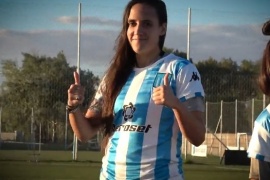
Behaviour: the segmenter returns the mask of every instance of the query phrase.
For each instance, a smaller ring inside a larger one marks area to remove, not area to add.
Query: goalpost
[[[78,55],[77,58],[77,70],[76,70],[79,75],[80,75],[80,40],[81,24],[81,3],[79,3],[78,14],[78,47],[77,52],[78,50],[77,55]],[[77,137],[74,132],[73,139],[73,160],[77,160],[78,143]]]

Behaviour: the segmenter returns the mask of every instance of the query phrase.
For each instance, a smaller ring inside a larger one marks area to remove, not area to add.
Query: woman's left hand
[[[159,105],[163,105],[168,107],[173,108],[180,102],[174,94],[169,84],[169,75],[167,72],[164,77],[164,85],[157,87],[153,89],[152,98],[155,104]]]

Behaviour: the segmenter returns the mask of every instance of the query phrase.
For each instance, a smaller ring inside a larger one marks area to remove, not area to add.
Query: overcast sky
[[[45,0],[0,0],[0,60],[7,59],[15,60],[20,63],[22,59],[22,52],[32,53],[49,56],[56,56],[58,52],[63,50],[70,65],[75,65],[77,60],[78,22],[78,5],[81,1],[82,8],[81,45],[81,68],[92,70],[95,74],[102,75],[113,55],[113,49],[115,40],[120,30],[122,14],[127,1],[125,0],[101,0],[97,1],[85,0],[80,1],[74,0],[56,0],[52,2]],[[191,0],[166,0],[169,20],[167,38],[165,42],[165,47],[176,49],[187,52],[187,36],[188,8],[191,8],[191,18],[190,57],[196,62],[202,60],[208,59],[210,56],[218,60],[225,58],[230,58],[240,63],[243,59],[252,60],[254,61],[260,59],[263,49],[270,37],[266,37],[261,34],[261,25],[268,19],[270,19],[270,0],[207,0],[203,1]]]

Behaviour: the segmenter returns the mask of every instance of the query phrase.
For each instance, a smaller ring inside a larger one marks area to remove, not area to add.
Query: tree
[[[253,64],[245,62],[244,60],[245,66],[238,66],[236,62],[229,58],[228,59],[224,58],[220,61],[215,60],[211,57],[207,60],[199,61],[196,65],[201,75],[202,81],[206,94],[206,101],[218,101],[222,100],[231,102],[237,100],[235,99],[242,100],[248,100],[253,98],[258,95],[258,89],[255,80],[256,75],[257,71],[257,63]]]
[[[257,74],[259,72],[260,68],[260,61],[255,61],[254,63],[254,61],[243,59],[245,60],[242,60],[240,65],[239,67],[239,71],[241,71],[243,73],[248,74],[246,73],[251,74]]]
[[[26,53],[22,53],[23,57],[22,65],[20,68],[13,60],[8,60],[2,61],[2,71],[5,78],[1,88],[2,92],[0,98],[2,101],[2,106],[5,110],[3,114],[3,131],[8,131],[16,129],[18,131],[24,131],[25,135],[29,137],[31,120],[31,111],[33,107],[34,112],[35,126],[38,127],[41,122],[43,131],[42,138],[47,141],[50,140],[54,141],[55,134],[55,126],[62,126],[65,121],[65,108],[67,100],[67,91],[71,83],[74,83],[73,72],[75,71],[75,67],[70,67],[63,52],[59,52],[56,57],[50,57],[34,55]],[[93,96],[100,79],[90,71],[81,70],[80,76],[82,85],[84,85],[87,90],[85,96],[86,98],[84,104],[85,106]]]

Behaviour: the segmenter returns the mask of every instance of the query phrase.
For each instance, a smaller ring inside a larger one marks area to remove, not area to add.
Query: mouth
[[[145,41],[147,39],[143,39],[139,38],[140,39],[135,38],[131,40],[140,41]]]

